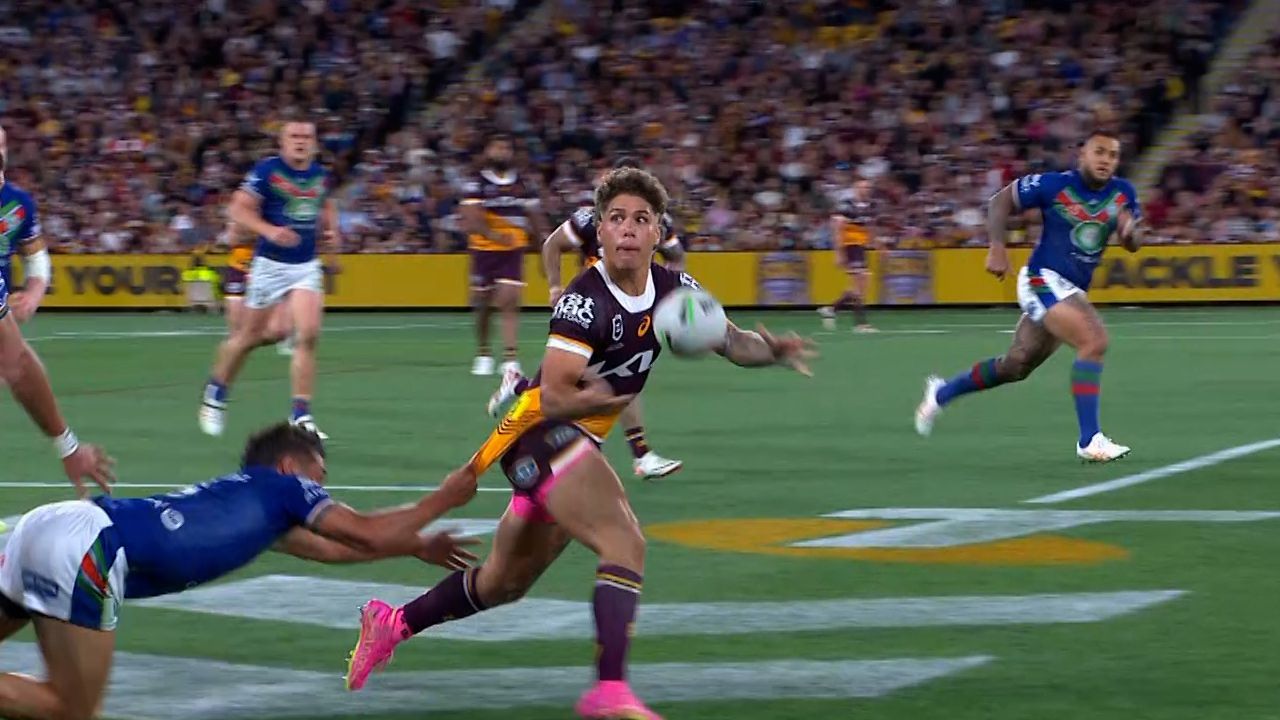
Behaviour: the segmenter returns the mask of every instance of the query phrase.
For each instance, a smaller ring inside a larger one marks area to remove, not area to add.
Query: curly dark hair
[[[642,169],[631,167],[623,167],[609,171],[595,189],[595,211],[598,221],[602,219],[609,204],[617,197],[624,194],[640,197],[650,205],[656,216],[660,217],[666,212],[669,201],[669,196],[664,186],[654,175]]]

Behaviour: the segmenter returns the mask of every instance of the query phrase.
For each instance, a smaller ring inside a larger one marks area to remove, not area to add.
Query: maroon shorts
[[[499,284],[523,285],[523,268],[525,251],[521,250],[487,251],[471,251],[470,286],[474,289],[489,289]]]
[[[867,268],[866,254],[866,250],[865,246],[859,245],[847,245],[842,248],[842,258],[843,264],[846,270],[860,270]]]
[[[247,279],[247,274],[245,270],[234,268],[228,266],[223,268],[221,276],[221,294],[225,297],[244,297]]]
[[[576,425],[564,422],[543,420],[525,432],[502,457],[500,464],[514,491],[510,507],[517,516],[535,522],[554,522],[546,506],[547,495],[560,477],[592,452],[599,450],[596,442]]]

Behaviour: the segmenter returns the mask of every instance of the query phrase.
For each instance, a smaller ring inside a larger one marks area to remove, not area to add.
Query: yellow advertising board
[[[1089,296],[1097,303],[1140,303],[1280,300],[1280,245],[1204,245],[1145,248],[1136,255],[1112,248],[1097,269]],[[839,296],[848,282],[832,251],[803,251],[691,253],[688,257],[688,272],[729,307],[827,304]],[[468,305],[469,258],[464,254],[433,255],[345,255],[326,274],[326,304],[334,308],[462,308]],[[888,305],[998,304],[1015,302],[1014,276],[1029,254],[1027,249],[1010,250],[1012,273],[1002,282],[984,272],[985,249],[887,250],[868,254],[871,271],[870,303]],[[57,255],[53,257],[54,279],[45,307],[138,309],[179,308],[186,305],[181,273],[191,266],[186,255]],[[547,299],[547,285],[536,253],[526,257],[524,303],[528,307],[544,307]],[[566,282],[578,269],[576,258],[565,257],[562,271]],[[15,283],[20,285],[21,263],[17,263]]]

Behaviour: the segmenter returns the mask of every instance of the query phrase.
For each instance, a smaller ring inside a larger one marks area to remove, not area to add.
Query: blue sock
[[[1100,382],[1103,365],[1097,362],[1077,360],[1072,365],[1071,384],[1080,430],[1079,447],[1085,447],[1100,430]]]
[[[215,403],[226,404],[228,395],[228,389],[226,385],[211,378],[206,382],[203,399],[206,401],[211,401]]]
[[[975,364],[970,370],[959,373],[948,381],[937,393],[937,401],[939,405],[944,406],[959,396],[996,387],[1004,383],[996,371],[997,358],[991,358]]]
[[[310,415],[309,398],[294,397],[292,401],[292,410],[291,419],[296,420],[301,417]]]

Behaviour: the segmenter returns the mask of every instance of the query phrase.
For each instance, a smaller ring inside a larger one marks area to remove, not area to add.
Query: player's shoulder
[[[327,494],[322,485],[306,476],[295,474],[283,473],[276,469],[268,466],[247,466],[238,473],[220,479],[232,480],[237,478],[248,481],[265,491],[272,492],[283,490],[299,489],[309,497],[313,495],[321,496]]]
[[[7,181],[0,187],[0,197],[5,197],[11,202],[15,200],[23,204],[31,204],[34,202],[33,197],[29,192],[19,186]]]
[[[584,206],[579,208],[571,215],[569,220],[575,229],[582,230],[593,228],[595,224],[595,211],[593,206]]]
[[[697,289],[701,289],[700,283],[688,273],[683,271],[675,271],[655,262],[651,265],[651,270],[654,280],[655,293],[660,297],[680,287],[687,287]]]
[[[1115,175],[1112,179],[1113,186],[1130,198],[1135,198],[1137,194],[1136,186],[1129,179]]]
[[[603,314],[601,306],[609,303],[611,297],[608,287],[595,265],[580,273],[568,284],[553,310],[552,319],[568,322],[585,330],[592,329],[597,317]]]
[[[1020,192],[1030,192],[1036,190],[1059,190],[1071,184],[1076,180],[1077,174],[1071,170],[1054,172],[1038,172],[1024,174],[1015,181]]]
[[[283,165],[283,160],[278,154],[274,154],[262,158],[254,165],[254,170],[264,170],[268,171],[273,170]]]

